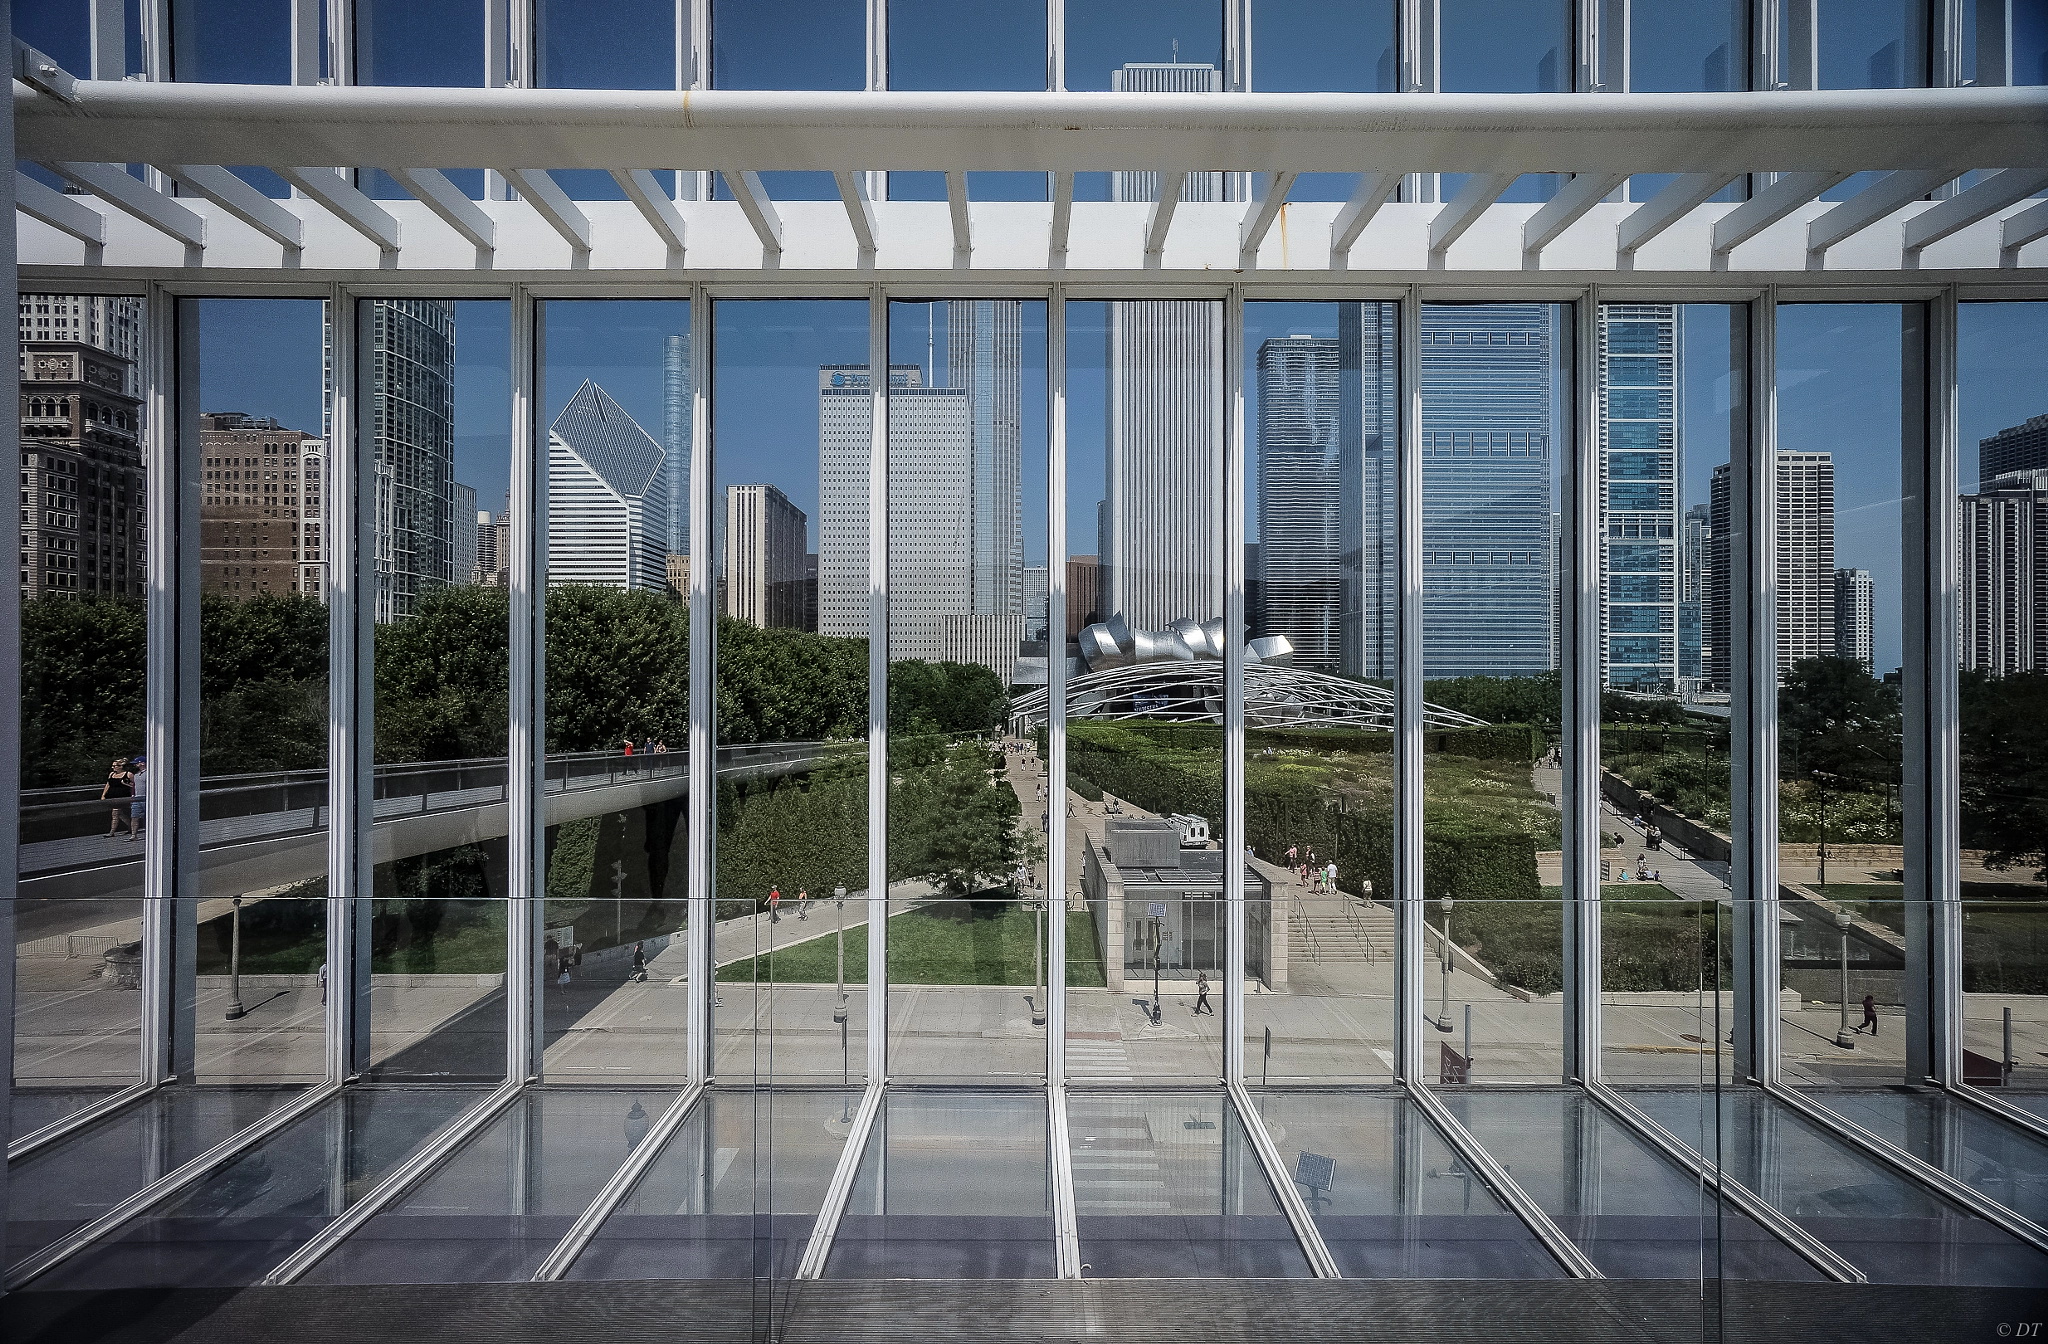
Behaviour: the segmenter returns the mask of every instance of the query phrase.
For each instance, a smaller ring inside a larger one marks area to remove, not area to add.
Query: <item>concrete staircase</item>
[[[1306,962],[1358,962],[1393,959],[1396,935],[1394,910],[1385,904],[1366,905],[1355,896],[1319,897],[1297,890],[1286,897],[1290,959]]]

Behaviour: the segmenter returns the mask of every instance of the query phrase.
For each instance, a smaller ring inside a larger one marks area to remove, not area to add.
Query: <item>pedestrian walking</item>
[[[147,761],[142,755],[131,759],[130,772],[130,781],[132,792],[129,803],[128,833],[127,840],[132,842],[136,839],[138,832],[146,823],[146,802],[148,790]]]
[[[1338,888],[1338,880],[1337,867],[1332,860],[1327,866],[1325,871],[1326,891],[1334,895]]]
[[[108,838],[113,838],[118,832],[128,807],[127,801],[134,795],[133,778],[129,771],[128,758],[115,758],[111,763],[101,797],[102,801],[110,802]]]
[[[326,1005],[328,990],[328,964],[324,962],[319,966],[318,977],[318,982],[320,990],[320,1001],[322,1005]]]
[[[768,905],[772,923],[779,923],[779,911],[780,897],[779,888],[772,886],[768,901]]]
[[[798,897],[799,921],[807,921],[808,915],[808,904],[809,898],[806,888],[800,888]]]
[[[1193,1011],[1196,1016],[1206,1012],[1214,1016],[1214,1008],[1208,1003],[1209,983],[1205,972],[1198,972],[1196,987],[1197,999]]]
[[[1873,1037],[1878,1034],[1878,1021],[1873,994],[1866,994],[1862,1002],[1864,1016],[1862,1025],[1855,1029],[1858,1035],[1867,1027]]]
[[[637,940],[633,948],[630,977],[640,982],[646,982],[648,978],[643,943]]]
[[[1298,867],[1298,850],[1297,846],[1290,844],[1287,852],[1288,864],[1290,868]]]
[[[635,747],[633,739],[629,736],[623,739],[623,752],[626,757],[632,757],[635,752]]]

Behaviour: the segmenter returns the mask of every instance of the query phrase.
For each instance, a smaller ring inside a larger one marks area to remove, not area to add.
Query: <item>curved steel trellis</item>
[[[1146,663],[1110,668],[1073,677],[1067,684],[1067,718],[1136,719],[1221,723],[1224,687],[1221,661]],[[1245,720],[1248,728],[1335,727],[1392,731],[1395,725],[1395,697],[1390,689],[1275,663],[1249,663],[1245,668]],[[1012,702],[1012,719],[1026,728],[1046,723],[1049,709],[1049,689],[1037,689]],[[1484,720],[1439,706],[1424,704],[1425,728],[1487,727]]]

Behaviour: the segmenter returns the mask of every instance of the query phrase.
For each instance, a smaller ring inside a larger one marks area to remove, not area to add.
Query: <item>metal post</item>
[[[18,855],[21,739],[21,603],[18,583],[0,594],[0,791],[0,853]],[[0,1120],[0,1140],[11,1142],[23,1130],[12,1123],[11,1096],[15,1040],[14,1014],[11,1008],[0,1016],[0,1058],[9,1062],[0,1072]],[[13,1005],[16,954],[15,899],[0,900],[0,948],[9,949],[0,959],[0,1003]],[[18,281],[15,266],[16,239],[11,235],[0,241],[0,309],[18,311]],[[0,336],[0,361],[15,377],[19,405],[19,325]],[[19,461],[19,416],[7,418],[0,434],[9,461]],[[20,513],[10,508],[1,524],[15,539],[4,543],[8,553],[20,553]],[[11,106],[0,120],[0,148],[13,152],[13,115]],[[0,1220],[9,1217],[6,1163],[0,1161]],[[11,52],[11,8],[0,16],[0,43]],[[14,180],[11,176],[0,190],[0,200],[13,212]],[[145,318],[145,330],[154,336],[156,328]],[[154,505],[155,487],[149,485],[149,504]],[[6,345],[16,346],[14,355],[6,354]]]
[[[1223,788],[1223,891],[1226,921],[1222,1034],[1224,1078],[1233,1086],[1244,1082],[1244,1053],[1246,934],[1245,887],[1246,882],[1244,648],[1246,635],[1244,550],[1245,492],[1244,304],[1242,290],[1233,286],[1222,312],[1224,417],[1223,472],[1224,679]]]
[[[1044,984],[1044,947],[1045,913],[1044,904],[1041,900],[1034,912],[1034,977],[1033,1026],[1043,1026],[1046,1021],[1046,1010]]]
[[[539,430],[540,369],[544,366],[544,324],[539,304],[522,285],[513,287],[510,318],[511,469],[510,590],[510,706],[507,803],[508,815],[507,1079],[538,1077],[543,1042],[543,955],[545,831],[545,694],[544,643],[547,516],[546,438]]]
[[[1469,1002],[1464,1005],[1464,1038],[1465,1078],[1468,1083],[1475,1082],[1473,1063],[1474,1057],[1472,1047],[1472,1006]]]
[[[327,1014],[329,1079],[338,1082],[363,1072],[370,1065],[373,1024],[370,939],[374,868],[370,868],[374,756],[374,626],[377,589],[374,414],[375,362],[361,360],[365,328],[376,321],[372,310],[339,284],[330,293],[326,325],[330,338],[329,477],[327,526],[329,530],[329,677]]]
[[[1047,344],[1048,520],[1048,672],[1047,753],[1044,765],[1047,823],[1046,898],[1053,916],[1048,930],[1047,1071],[1049,1085],[1058,1089],[1064,1081],[1067,902],[1066,753],[1066,668],[1064,652],[1067,623],[1066,440],[1066,308],[1063,288],[1055,284],[1048,299],[1046,313]],[[1065,1108],[1060,1104],[1054,1114],[1064,1118]],[[1063,7],[1052,5],[1056,17]]]
[[[1835,916],[1840,939],[1840,1008],[1838,1032],[1835,1043],[1839,1048],[1854,1049],[1849,1018],[1849,975],[1848,956],[1849,930],[1852,924],[1851,916],[1845,911],[1838,911]]]
[[[241,938],[240,926],[243,897],[238,892],[232,899],[231,932],[230,1000],[225,1015],[226,1020],[237,1020],[247,1015],[239,991],[239,962]]]
[[[717,997],[714,947],[716,868],[716,630],[713,537],[714,446],[710,409],[714,308],[702,285],[692,288],[689,300],[691,387],[689,629],[688,868],[686,944],[686,1078],[693,1083],[710,1079],[714,1073],[713,1045]]]
[[[1563,991],[1562,1078],[1568,1081],[1599,1077],[1601,1064],[1600,727],[1601,558],[1599,353],[1600,293],[1595,285],[1565,312],[1574,339],[1558,345],[1570,354],[1571,435],[1563,450],[1562,524],[1564,531],[1559,662],[1563,686],[1561,746],[1563,863],[1562,922]]]
[[[888,984],[887,958],[888,884],[887,819],[888,791],[888,646],[889,360],[888,300],[881,285],[874,286],[869,295],[869,339],[870,435],[868,517],[869,636],[868,643],[869,703],[868,813],[867,1074],[871,1087],[885,1080],[887,1072]]]
[[[1748,305],[1746,355],[1730,384],[1745,389],[1747,435],[1731,448],[1731,732],[1733,759],[1731,888],[1734,904],[1733,1064],[1737,1075],[1770,1084],[1777,1076],[1780,1025],[1778,1015],[1779,964],[1777,814],[1777,570],[1775,562],[1777,482],[1775,352],[1776,292],[1773,286]]]
[[[1448,1010],[1451,978],[1454,970],[1454,959],[1450,918],[1454,902],[1453,897],[1445,896],[1441,903],[1443,914],[1440,954],[1441,974],[1440,979],[1442,996],[1439,1016],[1435,1025],[1440,1032],[1450,1033],[1453,1029]]]
[[[1425,1018],[1422,962],[1424,953],[1422,782],[1422,622],[1424,598],[1422,578],[1421,345],[1421,293],[1412,285],[1401,302],[1399,341],[1401,421],[1397,465],[1397,650],[1395,764],[1395,861],[1393,898],[1397,917],[1395,1073],[1397,1081],[1418,1086],[1423,1078],[1421,1025]]]

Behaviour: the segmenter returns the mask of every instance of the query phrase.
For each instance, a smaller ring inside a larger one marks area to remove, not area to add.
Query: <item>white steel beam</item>
[[[1145,253],[1149,256],[1156,256],[1162,253],[1187,175],[1185,171],[1171,171],[1163,170],[1158,173],[1158,196],[1148,213],[1145,229]]]
[[[1737,172],[1684,173],[1623,219],[1617,230],[1617,250],[1624,254],[1632,253],[1678,222],[1687,214],[1743,175]]]
[[[1539,253],[1560,234],[1627,181],[1629,173],[1581,174],[1575,175],[1558,193],[1524,224],[1522,242],[1524,254]]]
[[[2002,262],[2009,265],[2018,263],[2016,254],[2019,248],[2048,235],[2048,201],[2042,201],[2004,219],[2001,224],[2000,244]]]
[[[866,1022],[866,1068],[870,1087],[878,1089],[888,1076],[888,971],[889,907],[888,797],[891,784],[888,766],[889,578],[889,467],[891,440],[889,430],[889,298],[879,283],[871,288],[868,301],[870,443],[868,461],[868,718],[867,805],[868,818],[867,893],[868,908]]]
[[[1055,171],[1052,176],[1052,217],[1049,252],[1056,257],[1067,252],[1073,200],[1074,174],[1070,171]]]
[[[439,170],[427,168],[386,167],[384,172],[474,246],[487,252],[496,247],[496,221],[462,192]]]
[[[1277,171],[1269,175],[1265,197],[1248,208],[1240,224],[1239,236],[1240,254],[1246,258],[1254,258],[1271,226],[1279,217],[1298,174],[1292,171]]]
[[[690,1082],[656,1121],[572,1225],[534,1274],[535,1283],[560,1280],[605,1222],[659,1157],[698,1103],[705,1090],[701,1082]]]
[[[302,247],[303,223],[299,217],[224,167],[203,165],[161,165],[161,171],[195,195],[213,202],[234,217],[287,248],[296,251]]]
[[[53,190],[33,178],[18,174],[14,178],[16,205],[19,210],[92,246],[104,243],[105,217],[81,200]]]
[[[685,245],[685,225],[682,216],[652,173],[644,169],[613,170],[612,177],[671,253],[680,257]]]
[[[764,252],[775,254],[782,252],[782,225],[772,200],[763,186],[757,172],[750,170],[720,170],[720,174],[761,242]]]
[[[866,173],[857,171],[839,170],[833,174],[859,249],[864,253],[873,253],[876,249],[877,226],[866,185]]]
[[[1399,188],[1403,176],[1398,171],[1364,172],[1350,200],[1345,204],[1332,223],[1330,245],[1333,256],[1342,256],[1350,251],[1359,236],[1382,206]]]
[[[589,252],[591,245],[590,223],[586,215],[562,190],[547,170],[539,168],[506,168],[500,170],[507,180],[549,225],[577,252]]]
[[[1071,1140],[1065,1086],[1056,1083],[1048,1089],[1049,1129],[1057,1275],[1063,1279],[1078,1279],[1082,1276],[1072,1164]],[[1051,908],[1060,913],[1057,922],[1064,921],[1064,899],[1057,899]],[[1053,897],[1049,883],[1048,898]]]
[[[1486,173],[1470,176],[1451,201],[1441,207],[1431,221],[1428,239],[1429,252],[1440,254],[1465,233],[1514,181],[1516,174]]]
[[[1228,1088],[1229,1102],[1235,1109],[1254,1154],[1272,1187],[1274,1195],[1297,1238],[1313,1273],[1318,1279],[1336,1279],[1342,1276],[1333,1256],[1323,1238],[1251,1096],[1241,1081],[1233,1081]]]
[[[358,233],[376,244],[383,253],[396,253],[400,247],[398,221],[374,201],[350,183],[336,169],[319,167],[279,166],[276,171]]]
[[[1921,249],[2024,199],[2048,188],[2048,168],[2007,168],[1906,222],[1903,245],[1910,251]]]
[[[973,247],[965,171],[948,170],[945,175],[954,250],[956,254],[970,253]]]
[[[1812,253],[1820,253],[1934,191],[1951,179],[1945,169],[1894,172],[1808,223],[1807,250]]]
[[[205,248],[205,223],[203,218],[163,193],[153,190],[113,163],[54,161],[44,165],[69,181],[92,193],[108,204],[195,249]]]
[[[1787,173],[1715,223],[1712,250],[1718,256],[1722,256],[1811,201],[1849,176],[1850,172],[1839,170]]]
[[[853,1120],[807,1244],[794,1274],[797,1279],[820,1279],[877,1117],[885,1102],[883,1086],[879,1079],[871,1079],[854,1114]]]
[[[75,100],[76,78],[53,59],[17,38],[12,43],[13,77],[40,92],[67,103]]]

